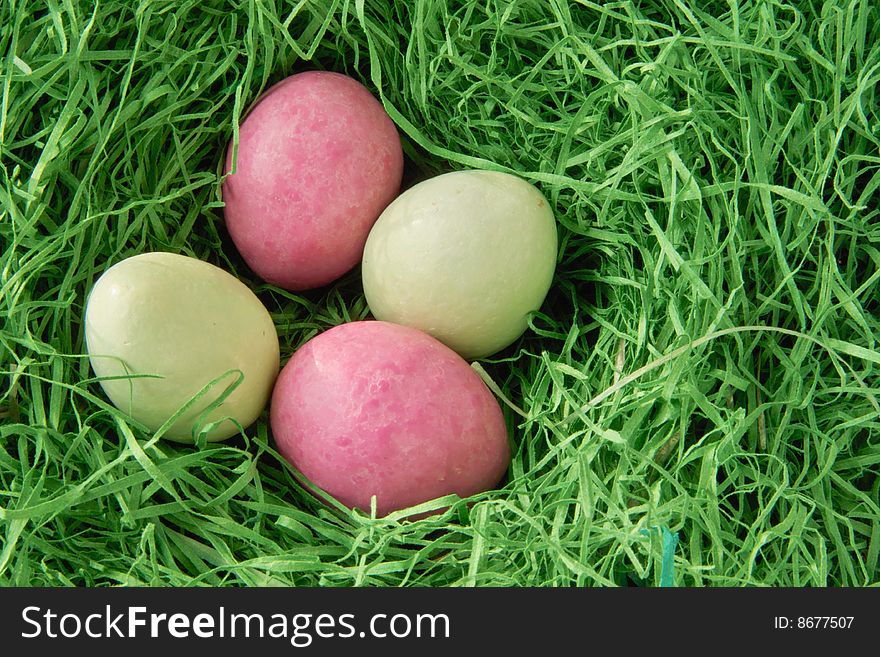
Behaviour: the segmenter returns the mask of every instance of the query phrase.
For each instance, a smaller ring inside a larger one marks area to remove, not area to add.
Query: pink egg
[[[362,321],[339,325],[315,337],[298,350],[283,369],[275,385],[271,403],[271,428],[280,453],[314,484],[348,506],[370,511],[371,495],[376,497],[379,516],[453,493],[464,497],[493,488],[505,474],[510,458],[505,422],[497,400],[465,360],[440,342],[416,329],[379,321]]]
[[[397,129],[377,99],[360,82],[338,73],[312,71],[289,76],[262,94],[241,124],[235,173],[226,178],[222,187],[226,225],[235,244],[245,261],[262,279],[286,289],[301,290],[319,287],[340,277],[360,261],[369,230],[382,211],[398,193],[402,179],[403,157]],[[232,170],[233,152],[231,141],[226,156],[226,173]]]

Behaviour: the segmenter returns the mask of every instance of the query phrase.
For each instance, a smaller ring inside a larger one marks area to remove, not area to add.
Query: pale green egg
[[[255,421],[266,405],[279,370],[279,345],[276,330],[268,311],[250,289],[232,275],[211,264],[182,255],[154,252],[131,257],[110,267],[95,284],[89,296],[85,316],[86,342],[92,368],[102,378],[101,385],[112,403],[154,432],[211,382],[220,379],[170,426],[164,438],[189,443],[205,428],[207,441],[224,440]],[[208,409],[237,381],[237,385],[216,408]]]
[[[487,171],[469,170],[440,175],[413,186],[388,206],[372,228],[365,247],[362,268],[363,287],[371,311],[377,319],[414,327],[430,334],[469,359],[485,357],[511,344],[526,330],[528,313],[539,309],[549,289],[554,273],[558,247],[556,222],[546,199],[536,187],[513,175]]]

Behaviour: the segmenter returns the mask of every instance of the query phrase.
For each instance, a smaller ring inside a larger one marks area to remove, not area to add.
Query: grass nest
[[[877,586],[880,578],[880,7],[867,0],[764,2],[497,0],[349,1],[106,0],[100,3],[8,0],[0,9],[0,585],[157,586]],[[323,506],[301,487],[273,446],[266,415],[239,437],[200,448],[152,440],[104,399],[84,354],[83,309],[90,286],[109,265],[145,250],[173,251],[213,262],[245,281],[271,310],[285,359],[313,335],[342,322],[370,317],[357,269],[327,288],[298,295],[264,284],[248,270],[225,234],[220,191],[222,153],[249,104],[274,81],[309,68],[345,72],[369,86],[398,126],[406,153],[406,185],[442,172],[472,167],[512,172],[537,185],[551,202],[560,229],[560,255],[551,293],[519,342],[476,366],[502,400],[514,447],[512,464],[502,486],[414,523]]]

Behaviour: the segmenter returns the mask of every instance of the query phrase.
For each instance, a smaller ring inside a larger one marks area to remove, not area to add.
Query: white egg
[[[553,278],[558,248],[556,222],[548,203],[537,188],[517,176],[495,172],[471,170],[440,175],[413,186],[388,206],[371,230],[365,248],[362,266],[363,287],[370,309],[377,319],[415,327],[437,338],[467,358],[485,357],[511,344],[527,329],[527,315],[541,306]]]
[[[181,255],[156,252],[134,256],[112,266],[97,280],[89,296],[85,316],[86,345],[93,371],[102,378],[101,385],[112,403],[154,432],[213,380],[220,379],[172,424],[163,437],[180,442],[193,442],[200,431],[206,430],[207,441],[222,441],[252,423],[266,406],[279,368],[279,345],[276,331],[268,311],[250,289],[232,275],[208,263]],[[214,409],[207,408],[238,381],[236,388]]]

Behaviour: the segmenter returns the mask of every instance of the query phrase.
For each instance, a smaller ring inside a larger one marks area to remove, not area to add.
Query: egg
[[[368,512],[374,495],[379,516],[453,493],[463,497],[494,488],[506,471],[510,457],[506,426],[498,402],[473,369],[461,357],[435,339],[413,328],[377,321],[360,321],[339,325],[311,339],[294,354],[280,374],[272,396],[270,414],[272,432],[280,453],[309,481],[344,504]]]
[[[323,286],[342,276],[360,261],[369,230],[382,211],[399,192],[403,168],[403,156],[397,129],[381,105],[362,84],[348,76],[332,72],[310,71],[289,76],[269,89],[255,103],[240,126],[237,158],[230,141],[226,159],[227,176],[222,185],[225,219],[229,234],[241,255],[254,272],[268,282],[290,290],[304,290]]]
[[[88,298],[85,314],[86,347],[92,367],[111,403],[154,432],[205,386],[220,379],[171,425],[163,437],[180,442],[193,442],[200,431],[205,430],[207,441],[224,440],[252,423],[266,407],[279,367],[279,341],[269,312],[250,289],[228,272],[198,259],[170,253],[151,252],[124,259],[106,270],[95,283]],[[237,386],[216,408],[208,409],[236,382]]]
[[[537,188],[517,176],[497,172],[470,170],[444,174],[421,182],[403,193],[383,211],[367,238],[362,263],[363,288],[372,314],[377,319],[410,326],[429,333],[469,360],[488,356],[511,344],[526,330],[528,314],[540,308],[553,278],[557,253],[557,229],[549,204]]]

